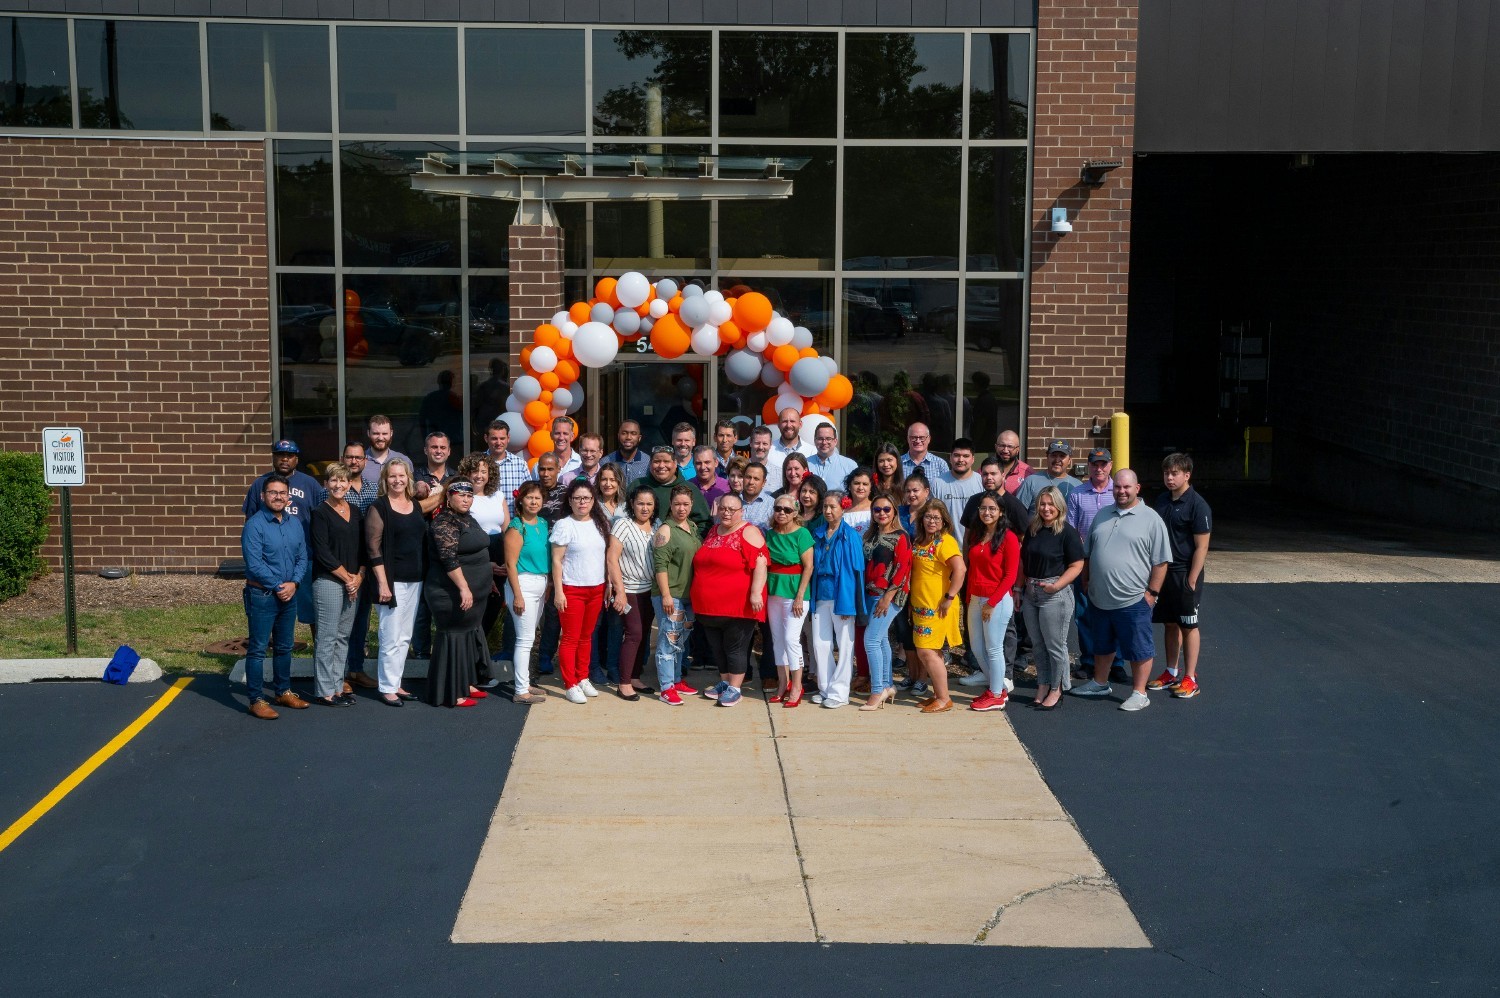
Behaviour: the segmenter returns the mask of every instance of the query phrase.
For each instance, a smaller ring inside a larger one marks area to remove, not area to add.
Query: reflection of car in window
[[[430,363],[440,354],[442,335],[434,328],[405,322],[393,309],[364,307],[357,310],[369,348],[369,355],[395,358],[404,366],[422,366]],[[315,362],[336,357],[335,329],[337,317],[332,308],[320,307],[315,310],[288,317],[284,308],[280,316],[280,344],[282,360],[286,362]]]

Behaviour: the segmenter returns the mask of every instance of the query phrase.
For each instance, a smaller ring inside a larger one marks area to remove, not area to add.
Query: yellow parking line
[[[176,680],[160,699],[146,710],[133,722],[71,773],[25,814],[0,833],[0,852],[4,851],[21,835],[156,718],[192,680],[192,677],[183,677]]]

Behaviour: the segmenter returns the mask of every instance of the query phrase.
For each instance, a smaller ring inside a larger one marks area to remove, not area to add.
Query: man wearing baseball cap
[[[1046,470],[1027,477],[1016,490],[1016,498],[1034,514],[1037,495],[1048,486],[1057,486],[1065,497],[1082,483],[1068,473],[1071,456],[1071,446],[1065,439],[1054,439],[1048,443]]]
[[[1112,454],[1108,448],[1096,447],[1087,452],[1088,475],[1086,480],[1067,495],[1067,523],[1079,532],[1080,540],[1086,541],[1094,519],[1101,510],[1114,505],[1112,473]],[[1097,653],[1092,641],[1090,610],[1086,587],[1080,582],[1074,582],[1075,616],[1080,652],[1080,667],[1076,678],[1087,679],[1092,675],[1093,656]],[[1130,682],[1126,667],[1116,648],[1116,660],[1111,672],[1111,680],[1119,682]]]
[[[296,520],[302,526],[308,550],[311,550],[312,513],[326,498],[326,491],[313,477],[297,469],[300,457],[300,447],[291,439],[279,439],[271,447],[272,470],[257,477],[248,490],[241,510],[247,521],[263,507],[262,496],[266,481],[273,475],[279,475],[287,479],[290,495],[284,514]],[[297,596],[297,620],[310,625],[314,623],[314,614],[309,559],[306,577],[298,581]]]

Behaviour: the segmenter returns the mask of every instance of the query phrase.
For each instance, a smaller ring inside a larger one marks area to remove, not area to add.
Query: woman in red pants
[[[569,515],[561,519],[552,527],[550,535],[553,591],[560,624],[559,665],[568,700],[579,705],[600,694],[588,679],[594,629],[603,606],[607,546],[609,526],[599,505],[593,485],[581,477],[574,480],[565,492],[565,504]]]

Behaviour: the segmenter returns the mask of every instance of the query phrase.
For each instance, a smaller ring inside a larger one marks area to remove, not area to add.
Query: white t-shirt
[[[566,546],[562,564],[563,585],[582,587],[600,586],[605,583],[606,543],[592,519],[581,520],[568,515],[552,526],[549,540],[553,547]]]
[[[500,534],[508,520],[508,510],[505,496],[500,491],[487,497],[476,492],[470,513],[482,529],[492,536]]]

